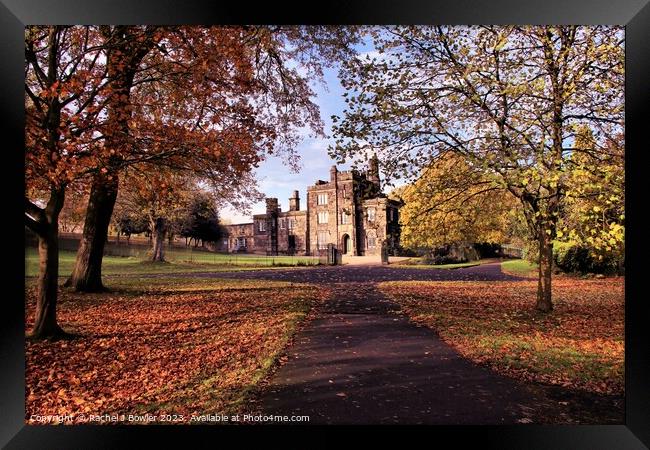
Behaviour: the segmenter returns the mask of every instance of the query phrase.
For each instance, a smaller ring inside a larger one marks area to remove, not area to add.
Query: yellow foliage
[[[479,242],[500,243],[508,240],[506,234],[509,222],[508,213],[516,207],[517,201],[510,193],[499,186],[496,180],[491,179],[475,170],[460,156],[452,153],[446,153],[426,169],[418,180],[404,189],[402,195],[405,205],[401,211],[402,238],[403,245],[409,248],[432,248],[443,245],[464,242]]]

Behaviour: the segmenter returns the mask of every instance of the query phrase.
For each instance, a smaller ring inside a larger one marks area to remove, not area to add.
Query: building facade
[[[377,157],[372,157],[367,172],[351,171],[338,171],[336,166],[331,167],[329,180],[319,180],[307,189],[306,210],[301,210],[299,192],[295,190],[289,201],[289,211],[281,211],[276,198],[266,198],[266,214],[253,215],[253,223],[226,225],[228,235],[219,246],[221,251],[253,253],[271,255],[324,255],[329,244],[333,244],[344,254],[359,256],[366,255],[380,255],[384,242],[390,250],[399,247],[399,202],[389,199],[381,190]]]

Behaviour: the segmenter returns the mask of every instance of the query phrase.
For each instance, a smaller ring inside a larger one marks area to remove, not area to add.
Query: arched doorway
[[[348,254],[352,253],[352,242],[350,237],[348,234],[344,234],[342,238],[342,245],[341,245],[343,252],[343,254]]]

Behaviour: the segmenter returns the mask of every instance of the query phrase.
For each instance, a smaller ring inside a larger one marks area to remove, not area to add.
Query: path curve
[[[399,267],[375,265],[361,266],[321,266],[306,268],[278,269],[266,269],[214,272],[195,272],[140,275],[151,277],[184,277],[254,279],[264,279],[305,283],[360,283],[390,281],[527,281],[528,279],[502,273],[500,263],[489,263],[476,266],[453,269],[432,269]]]
[[[402,313],[399,306],[384,296],[377,288],[377,282],[402,280],[443,281],[524,281],[531,280],[502,273],[498,262],[455,269],[428,269],[382,266],[344,266],[286,269],[267,269],[225,272],[166,274],[162,276],[176,276],[275,280],[324,285],[333,292],[329,300],[317,307],[312,318],[295,337],[293,345],[287,349],[286,360],[269,379],[256,401],[257,409],[268,415],[309,415],[309,424],[501,424],[534,423],[623,423],[622,399],[588,394],[573,393],[563,389],[510,379],[469,361],[440,339],[433,330],[413,323]]]

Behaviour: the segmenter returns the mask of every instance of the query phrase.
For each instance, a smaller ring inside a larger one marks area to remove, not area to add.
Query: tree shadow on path
[[[287,354],[287,360],[270,379],[258,401],[264,413],[271,415],[309,415],[311,424],[423,424],[624,423],[622,398],[569,391],[561,388],[521,382],[505,377],[465,359],[439,338],[433,330],[413,323],[400,312],[399,306],[390,301],[377,290],[375,283],[332,284],[333,297],[320,307],[314,319],[299,333]]]

